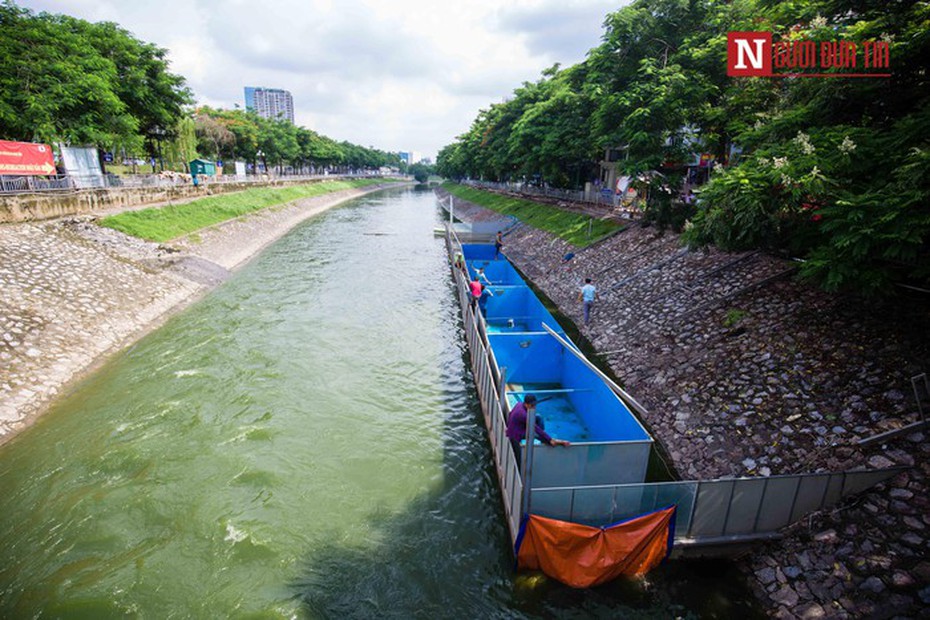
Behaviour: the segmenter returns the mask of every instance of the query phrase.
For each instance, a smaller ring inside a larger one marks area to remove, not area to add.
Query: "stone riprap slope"
[[[145,261],[159,258],[163,252],[155,245],[128,238],[119,253],[111,244],[95,243],[80,233],[80,222],[72,220],[37,224],[0,225],[0,440],[23,427],[69,381],[103,354],[120,345],[140,328],[199,291],[201,286],[168,270],[149,267]],[[124,258],[129,248],[138,248],[135,261]],[[111,231],[113,237],[125,235]]]
[[[43,222],[0,225],[0,445],[44,411],[55,396],[109,354],[131,343],[168,316],[227,278],[229,274],[299,222],[345,200],[383,187],[373,186],[364,190],[355,189],[332,193],[258,211],[167,244],[149,243],[94,224],[95,216],[81,216]]]
[[[676,237],[632,222],[627,230],[580,251],[544,232],[521,225],[505,237],[505,254],[578,326],[629,391],[650,410],[646,422],[666,448],[683,479],[729,476],[758,476],[896,465],[913,466],[893,481],[793,527],[785,540],[760,547],[741,563],[765,607],[776,617],[921,617],[930,607],[930,499],[928,495],[928,432],[915,432],[863,451],[856,441],[919,419],[909,377],[930,369],[930,318],[926,299],[906,297],[880,304],[822,292],[795,281],[793,263],[761,253],[688,252]],[[593,277],[600,297],[588,327],[584,327],[577,295],[585,277]],[[457,217],[493,218],[481,208],[456,202]],[[570,250],[577,255],[564,265],[560,260]]]

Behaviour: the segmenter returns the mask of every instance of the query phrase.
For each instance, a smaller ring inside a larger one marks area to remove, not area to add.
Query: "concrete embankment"
[[[285,178],[256,183],[225,182],[221,183],[201,183],[198,187],[186,182],[165,186],[88,189],[68,191],[49,191],[30,193],[0,195],[0,223],[9,223],[44,220],[72,215],[92,214],[104,211],[122,210],[155,204],[176,201],[186,201],[213,195],[235,192],[257,187],[269,187],[300,184],[306,184],[308,180],[289,180]],[[338,180],[343,177],[333,177],[328,180]],[[314,182],[321,182],[328,179],[320,179]]]
[[[376,186],[362,190],[349,190],[311,198],[256,212],[167,244],[145,242],[93,223],[94,216],[72,217],[42,222],[0,225],[0,445],[34,420],[56,396],[104,359],[134,341],[223,280],[234,270],[304,219],[351,198],[382,188]]]
[[[858,440],[919,420],[910,378],[930,369],[930,319],[925,298],[903,296],[887,302],[868,302],[854,297],[827,294],[796,281],[792,263],[760,253],[687,252],[673,233],[662,234],[633,222],[624,232],[580,251],[547,233],[521,225],[505,238],[505,254],[578,326],[620,380],[650,412],[646,423],[664,445],[684,479],[730,476],[759,476],[897,465],[910,467],[905,473],[835,509],[814,515],[785,532],[785,539],[759,547],[739,564],[770,615],[788,618],[924,617],[930,607],[930,502],[928,429],[862,449]],[[586,277],[593,278],[600,296],[589,326],[583,327],[577,293]],[[454,214],[465,221],[497,218],[496,214],[457,199]],[[576,256],[564,265],[560,259],[571,250]]]

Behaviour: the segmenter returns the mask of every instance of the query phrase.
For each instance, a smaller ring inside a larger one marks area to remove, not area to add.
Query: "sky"
[[[196,2],[189,0],[18,0],[18,4],[35,12],[62,13],[95,22],[112,20],[137,38],[167,49],[172,72],[184,76],[198,104],[224,108],[244,107],[244,86],[288,89],[293,94],[296,123],[335,139],[391,151],[415,151],[434,159],[438,150],[466,131],[480,110],[503,100],[525,81],[536,81],[542,70],[558,62],[564,67],[583,60],[588,50],[599,45],[604,17],[630,0],[447,0],[304,0]]]

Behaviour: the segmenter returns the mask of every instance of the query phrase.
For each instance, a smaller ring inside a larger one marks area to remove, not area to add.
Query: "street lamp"
[[[164,169],[163,161],[160,146],[161,141],[167,133],[166,130],[161,127],[156,125],[150,130],[150,134],[153,138],[156,144],[156,148],[160,169],[162,172]],[[155,172],[155,168],[153,164],[153,173]]]

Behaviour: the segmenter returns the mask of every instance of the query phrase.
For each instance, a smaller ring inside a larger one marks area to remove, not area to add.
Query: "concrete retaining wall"
[[[275,186],[321,182],[304,180],[276,180],[265,183],[224,183],[202,184],[197,187],[190,185],[75,190],[71,191],[52,191],[0,196],[0,223],[10,223],[42,220],[71,215],[92,213],[97,211],[132,207],[178,200],[188,200],[218,194],[240,191],[255,187]],[[336,180],[340,178],[334,177],[326,180]]]

